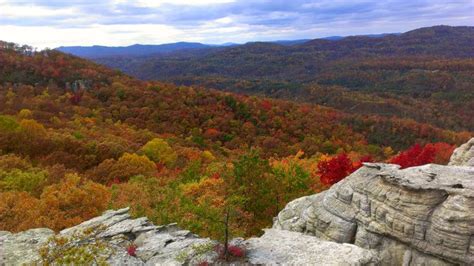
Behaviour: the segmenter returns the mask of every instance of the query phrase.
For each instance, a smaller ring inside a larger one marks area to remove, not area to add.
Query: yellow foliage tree
[[[148,177],[153,175],[156,171],[156,166],[147,156],[128,153],[124,153],[118,160],[110,159],[105,160],[100,164],[92,171],[91,170],[90,175],[94,181],[99,182],[105,184],[109,184],[112,182],[127,182],[130,178],[135,176],[142,175]]]
[[[18,113],[18,117],[22,119],[28,119],[32,117],[32,112],[28,109],[23,109]]]
[[[111,196],[109,190],[104,186],[88,180],[83,180],[76,174],[67,174],[62,182],[46,187],[43,192],[40,198],[40,204],[36,208],[40,209],[42,216],[38,218],[41,224],[54,230],[59,230],[73,226],[85,220],[90,219],[98,215],[107,208]]]
[[[10,192],[6,192],[0,193],[0,229],[13,232],[17,232],[37,227],[41,227],[42,225],[38,218],[40,216],[40,212],[38,208],[39,204],[39,200],[36,198],[25,192],[12,191]]]
[[[158,138],[154,138],[154,139],[145,144],[141,149],[141,152],[145,155],[151,160],[155,162],[164,164],[169,167],[172,167],[175,163],[177,159],[177,155],[176,153],[165,140]]]
[[[41,138],[45,136],[46,136],[47,132],[44,126],[36,121],[32,119],[22,119],[20,123],[20,127],[23,134],[28,138],[36,138],[34,139]]]

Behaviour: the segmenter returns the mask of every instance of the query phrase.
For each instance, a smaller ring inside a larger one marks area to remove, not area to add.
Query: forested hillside
[[[129,74],[144,80],[161,80],[173,82],[180,85],[197,85],[229,91],[309,102],[329,106],[354,114],[372,114],[410,118],[420,122],[433,124],[447,129],[462,130],[474,130],[474,60],[474,27],[460,27],[437,26],[415,30],[398,35],[385,35],[381,37],[356,36],[335,40],[318,39],[297,45],[285,46],[272,43],[250,43],[245,45],[221,49],[141,57],[111,57],[96,59],[97,62],[122,70]]]
[[[446,163],[454,144],[463,143],[471,136],[471,132],[455,132],[412,120],[371,115],[354,115],[327,107],[259,97],[239,95],[201,88],[141,81],[85,60],[55,51],[34,52],[30,47],[0,42],[0,229],[14,231],[37,227],[47,227],[59,230],[95,216],[106,209],[130,206],[135,215],[147,216],[157,224],[174,222],[204,236],[222,237],[223,216],[229,214],[231,233],[235,235],[255,235],[272,222],[271,218],[290,200],[324,189],[358,168],[363,161],[390,160],[405,166],[431,162]]]

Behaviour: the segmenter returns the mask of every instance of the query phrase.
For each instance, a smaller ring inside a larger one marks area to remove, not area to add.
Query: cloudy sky
[[[145,44],[156,44],[180,41],[194,41],[206,43],[219,43],[311,38],[339,35],[368,34],[394,32],[402,32],[421,27],[436,25],[474,25],[474,0],[350,0],[173,0],[36,0],[31,1],[17,0],[0,0],[0,40],[32,45],[39,48],[52,48],[63,45],[99,45],[122,46],[138,43]]]

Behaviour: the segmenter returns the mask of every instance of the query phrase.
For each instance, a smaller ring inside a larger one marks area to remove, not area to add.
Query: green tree
[[[261,158],[257,150],[253,149],[246,154],[241,156],[238,160],[233,163],[234,166],[233,173],[225,178],[230,187],[230,193],[231,197],[239,201],[243,210],[252,214],[252,223],[256,226],[251,229],[250,234],[260,234],[259,228],[263,228],[271,224],[271,220],[267,217],[272,217],[275,213],[275,204],[276,192],[273,183],[274,178],[269,161]]]
[[[9,171],[0,170],[0,189],[4,191],[14,190],[15,191],[24,191],[38,195],[41,191],[44,184],[47,178],[47,172],[36,169],[32,169],[28,171],[23,171],[19,169],[13,169]]]

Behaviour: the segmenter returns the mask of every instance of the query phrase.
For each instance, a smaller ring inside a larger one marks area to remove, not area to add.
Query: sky
[[[405,32],[413,29],[435,25],[474,26],[474,0],[354,0],[350,1],[336,0],[141,0],[37,0],[30,1],[18,0],[0,0],[0,40],[31,45],[38,48],[78,45],[88,46],[92,45],[125,46],[135,44],[158,44],[185,41],[218,44],[230,42],[243,43],[250,41],[261,41],[309,39],[331,36]]]

